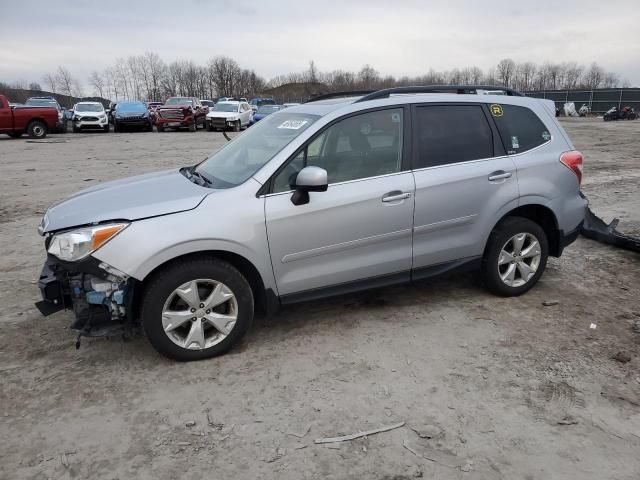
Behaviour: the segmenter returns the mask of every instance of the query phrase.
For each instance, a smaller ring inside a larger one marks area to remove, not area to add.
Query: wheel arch
[[[257,267],[249,260],[240,254],[224,250],[202,250],[176,256],[156,266],[141,280],[137,282],[136,290],[134,293],[134,297],[142,295],[146,286],[157,273],[171,265],[189,259],[201,257],[213,257],[227,262],[235,267],[246,279],[252,290],[254,298],[254,311],[267,315],[273,312],[279,306],[279,301],[275,292],[271,288],[266,288],[264,280]],[[134,312],[136,317],[138,312]]]
[[[492,232],[506,217],[521,217],[526,218],[538,224],[545,231],[549,245],[549,256],[559,257],[562,252],[561,233],[558,226],[557,217],[551,209],[544,205],[537,203],[531,203],[529,204],[521,205],[505,213],[493,227],[491,230]]]

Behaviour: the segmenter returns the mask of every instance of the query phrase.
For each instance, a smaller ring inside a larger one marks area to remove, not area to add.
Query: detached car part
[[[588,206],[587,208],[581,233],[586,237],[597,241],[603,243],[616,246],[628,250],[640,253],[640,238],[633,237],[620,233],[616,228],[619,222],[618,218],[614,218],[612,222],[608,225],[601,219],[594,214]]]

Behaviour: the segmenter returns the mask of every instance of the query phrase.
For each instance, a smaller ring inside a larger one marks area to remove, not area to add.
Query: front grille
[[[158,111],[161,117],[166,119],[173,120],[183,120],[184,116],[182,110],[178,109],[163,109]]]
[[[121,121],[139,121],[143,120],[143,117],[141,116],[126,116],[122,117],[118,117],[118,120]]]
[[[226,126],[226,118],[214,117],[210,119],[211,125],[214,127],[218,128],[222,128]]]
[[[88,116],[84,116],[79,119],[82,121],[98,121],[98,118],[96,117]]]

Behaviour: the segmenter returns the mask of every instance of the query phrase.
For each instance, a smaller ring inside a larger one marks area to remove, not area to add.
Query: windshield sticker
[[[517,149],[519,148],[519,141],[517,136],[512,136],[511,138],[512,148]]]
[[[490,107],[491,114],[495,117],[501,117],[503,114],[503,110],[501,105],[497,104],[492,104]]]
[[[551,137],[551,136],[548,131],[543,131],[542,133],[542,137],[545,141],[549,141]]]
[[[368,135],[371,133],[372,129],[371,125],[372,124],[364,122],[366,123],[361,124],[360,129],[360,133],[364,135]]]
[[[306,120],[287,120],[277,127],[279,129],[290,129],[297,130],[301,128],[309,122]]]
[[[398,113],[392,113],[391,118],[392,123],[400,123],[400,114]]]

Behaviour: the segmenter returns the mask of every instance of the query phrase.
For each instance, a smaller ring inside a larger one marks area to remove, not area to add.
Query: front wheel
[[[164,132],[164,126],[160,124],[157,124],[156,127],[157,131],[160,132]]]
[[[515,296],[523,294],[533,287],[542,275],[545,268],[548,256],[548,239],[543,229],[536,223],[528,219],[520,217],[507,217],[495,227],[489,238],[482,263],[482,274],[485,284],[489,290],[498,295],[505,296]]]
[[[105,133],[109,133],[110,129],[109,125],[108,124],[103,127],[103,132]]]
[[[40,139],[47,137],[47,126],[43,122],[35,120],[30,123],[27,129],[28,136],[31,138]]]
[[[170,358],[181,361],[205,359],[225,353],[247,332],[253,319],[253,294],[247,281],[237,269],[227,262],[211,257],[198,257],[171,265],[157,274],[150,282],[145,291],[142,301],[141,316],[143,329],[150,342],[158,352]]]
[[[188,128],[190,132],[196,132],[197,128],[197,124],[194,120],[194,123],[190,124]]]
[[[239,132],[241,129],[241,123],[239,119],[238,121],[234,123],[233,130],[235,132]]]

